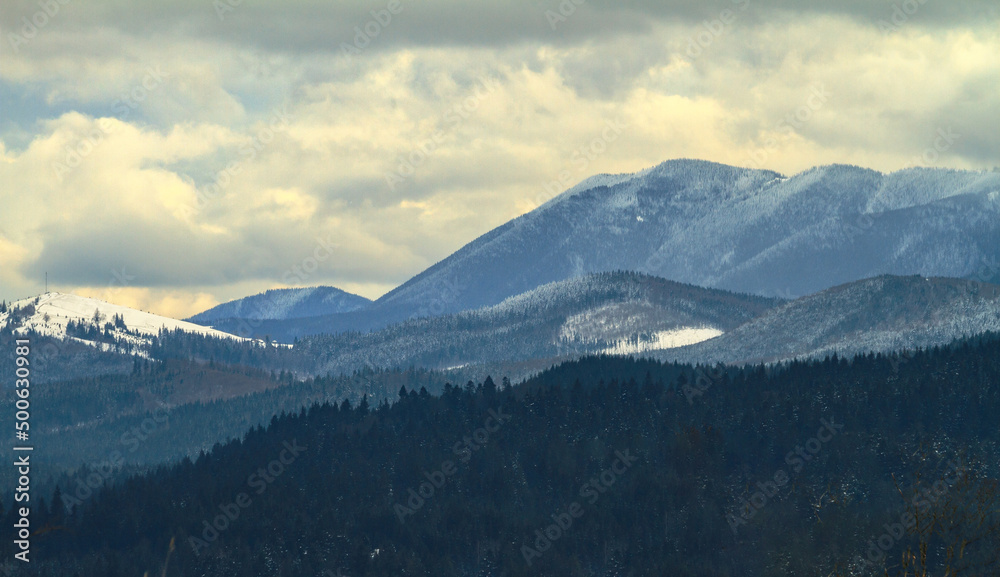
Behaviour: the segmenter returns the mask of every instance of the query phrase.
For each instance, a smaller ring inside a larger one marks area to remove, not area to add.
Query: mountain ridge
[[[236,318],[254,320],[284,320],[355,311],[366,307],[371,304],[372,300],[329,286],[315,286],[317,287],[272,289],[256,294],[225,302],[184,320],[200,324],[229,318]]]
[[[112,337],[136,343],[147,337],[154,337],[162,330],[178,330],[212,337],[245,340],[240,337],[208,327],[127,307],[96,299],[65,293],[49,292],[35,297],[31,297],[10,303],[7,312],[0,313],[0,329],[10,329],[13,334],[22,334],[29,331],[46,337],[63,338],[75,338],[80,342],[87,341],[73,336],[73,326],[80,325],[106,332]]]
[[[594,274],[547,284],[489,307],[432,317],[412,319],[373,332],[312,336],[299,341],[296,350],[325,360],[316,370],[320,373],[348,371],[365,365],[387,368],[414,366],[443,369],[474,363],[527,360],[568,354],[611,353],[617,345],[645,349],[657,342],[678,342],[706,338],[741,325],[782,302],[781,300],[693,286],[639,273],[619,271]]]
[[[486,232],[360,310],[314,318],[298,335],[374,330],[411,318],[441,315],[489,306],[542,285],[591,273],[630,270],[698,286],[773,297],[793,298],[880,274],[973,277],[1000,252],[1000,173],[915,167],[886,173],[845,163],[814,167],[789,177],[774,171],[735,167],[708,161],[681,158],[627,175],[593,175],[535,209]]]
[[[1000,286],[971,280],[935,277],[881,275],[873,278],[844,284],[780,305],[743,325],[718,337],[694,344],[651,354],[655,358],[672,361],[734,364],[788,361],[792,359],[819,358],[836,353],[842,357],[873,352],[884,353],[940,346],[961,338],[1000,330]]]

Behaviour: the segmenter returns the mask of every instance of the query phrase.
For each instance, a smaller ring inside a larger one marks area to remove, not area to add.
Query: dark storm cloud
[[[978,26],[998,17],[995,0],[897,0],[882,2],[867,0],[722,0],[711,2],[683,0],[531,0],[516,2],[475,2],[451,0],[378,0],[327,2],[316,1],[186,0],[152,5],[119,0],[66,6],[50,26],[87,27],[99,26],[116,27],[138,35],[180,35],[206,38],[279,52],[338,52],[359,37],[363,52],[424,46],[471,46],[494,47],[531,43],[574,44],[594,38],[642,33],[655,23],[692,24],[717,18],[724,9],[744,11],[747,23],[788,16],[837,15],[850,17],[877,27],[880,23],[911,24],[928,27]],[[0,20],[11,27],[39,10],[35,1],[5,2],[0,11]],[[358,33],[367,27],[378,34],[366,42]]]

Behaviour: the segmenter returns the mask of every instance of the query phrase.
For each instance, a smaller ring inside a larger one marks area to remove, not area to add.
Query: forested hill
[[[165,468],[77,502],[71,486],[53,500],[75,505],[71,514],[58,507],[35,518],[33,561],[20,575],[180,576],[587,575],[806,575],[898,573],[900,558],[926,543],[928,574],[943,575],[946,547],[968,541],[960,560],[968,575],[997,575],[1000,544],[997,480],[1000,397],[1000,339],[990,336],[915,354],[797,362],[772,371],[760,367],[728,372],[619,358],[593,358],[563,365],[517,387],[498,387],[490,380],[477,386],[445,387],[442,396],[403,390],[396,404],[322,406],[281,418],[195,460]]]

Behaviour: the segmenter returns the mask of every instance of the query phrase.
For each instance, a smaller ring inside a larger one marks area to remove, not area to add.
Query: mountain
[[[230,442],[168,467],[156,467],[98,491],[101,467],[86,470],[60,484],[61,493],[41,490],[32,467],[32,502],[62,503],[64,507],[31,507],[32,563],[18,567],[16,575],[67,576],[196,575],[200,576],[571,575],[901,575],[900,563],[922,575],[1000,575],[1000,496],[997,492],[1000,394],[1000,343],[995,336],[917,354],[903,367],[873,356],[799,363],[783,371],[731,370],[705,395],[688,396],[697,372],[686,366],[608,357],[562,365],[521,386],[499,387],[491,380],[466,387],[446,386],[440,397],[407,388],[394,404],[325,404],[277,417]],[[0,521],[9,527],[17,524],[17,508],[10,507]],[[0,545],[8,558],[18,549],[11,538]]]
[[[852,166],[837,165],[814,168],[788,178],[775,172],[734,167],[698,160],[673,160],[635,174],[593,176],[533,211],[490,231],[382,297],[365,310],[314,318],[302,323],[264,323],[256,333],[306,334],[378,328],[404,319],[452,313],[491,305],[546,284],[596,272],[631,270],[694,285],[760,295],[792,298],[881,274],[992,278],[997,274],[1000,249],[1000,173],[914,168],[888,174]]]
[[[162,330],[171,331],[177,330],[211,337],[244,340],[234,335],[199,325],[149,313],[95,299],[69,294],[50,292],[36,297],[10,303],[8,312],[0,313],[0,330],[9,330],[15,335],[33,334],[56,339],[70,339],[105,349],[120,345],[128,348],[130,352],[137,352]]]
[[[413,366],[444,369],[479,363],[510,362],[592,353],[623,354],[689,344],[711,338],[750,321],[784,301],[696,287],[638,273],[618,272],[595,274],[551,283],[506,300],[494,306],[442,316],[414,319],[372,332],[314,336],[300,340],[293,353],[319,359],[315,374],[335,374],[366,366],[391,368]]]
[[[371,303],[369,299],[343,291],[334,287],[321,286],[308,288],[273,289],[259,294],[227,302],[186,319],[192,323],[207,324],[223,319],[245,319],[254,320],[273,319],[282,320],[350,312],[365,308]]]
[[[718,337],[695,344],[654,354],[657,358],[687,362],[717,363],[746,363],[771,362],[807,357],[821,357],[835,353],[844,356],[870,352],[888,352],[940,346],[962,337],[1000,330],[1000,286],[963,279],[885,276],[841,285],[776,307],[747,323]]]

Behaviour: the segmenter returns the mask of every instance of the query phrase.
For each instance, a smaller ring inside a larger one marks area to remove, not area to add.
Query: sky
[[[443,0],[308,1],[268,0],[4,0],[0,6],[0,299],[14,300],[42,293],[47,272],[50,290],[80,294],[180,319],[228,300],[279,287],[330,285],[374,299],[478,237],[594,174],[635,172],[674,158],[696,158],[793,174],[819,164],[848,163],[888,172],[916,165],[977,170],[1000,166],[1000,12],[996,0],[791,0],[645,1],[541,0],[480,2]]]

